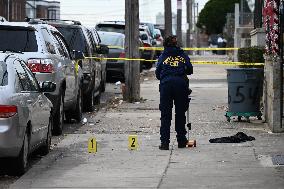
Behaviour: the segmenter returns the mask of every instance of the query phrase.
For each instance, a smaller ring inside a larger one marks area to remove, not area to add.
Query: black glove
[[[187,75],[192,75],[193,73],[193,67],[186,67],[185,72]]]

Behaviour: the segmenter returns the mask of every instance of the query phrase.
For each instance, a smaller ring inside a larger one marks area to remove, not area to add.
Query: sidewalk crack
[[[172,159],[173,150],[174,142],[173,143],[171,146],[171,149],[169,158],[167,164],[167,165],[160,180],[158,185],[157,188],[158,189],[160,188],[163,181],[167,173],[170,163]]]

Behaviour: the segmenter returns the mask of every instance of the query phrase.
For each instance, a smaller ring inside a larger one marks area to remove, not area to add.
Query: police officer
[[[186,121],[185,113],[188,108],[188,98],[189,92],[187,75],[193,74],[193,68],[189,58],[180,47],[178,47],[177,36],[170,36],[165,39],[164,44],[164,51],[159,58],[156,69],[156,76],[159,81],[160,79],[160,84],[159,88],[160,92],[160,103],[161,119],[160,136],[161,144],[158,149],[165,150],[169,150],[170,136],[170,129],[172,117],[172,113],[173,101],[175,105],[175,128],[177,135],[176,135],[179,148],[185,148],[188,141],[186,137],[187,132],[185,127]]]

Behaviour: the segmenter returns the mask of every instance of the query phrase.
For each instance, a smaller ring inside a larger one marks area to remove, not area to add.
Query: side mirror
[[[141,40],[148,40],[148,38],[147,34],[143,34],[140,36]]]
[[[73,60],[77,60],[84,59],[85,58],[83,52],[74,50],[72,52],[72,58]]]
[[[101,54],[109,54],[109,48],[105,45],[100,45],[98,52],[99,51],[98,53]]]
[[[56,84],[52,82],[48,81],[44,81],[43,83],[42,81],[41,88],[41,92],[54,92],[56,89]]]

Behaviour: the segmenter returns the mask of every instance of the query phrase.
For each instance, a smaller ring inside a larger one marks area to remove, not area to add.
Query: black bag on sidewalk
[[[210,139],[209,142],[212,143],[241,143],[243,142],[255,140],[255,138],[251,136],[249,136],[242,132],[238,132],[236,135],[225,137]]]

